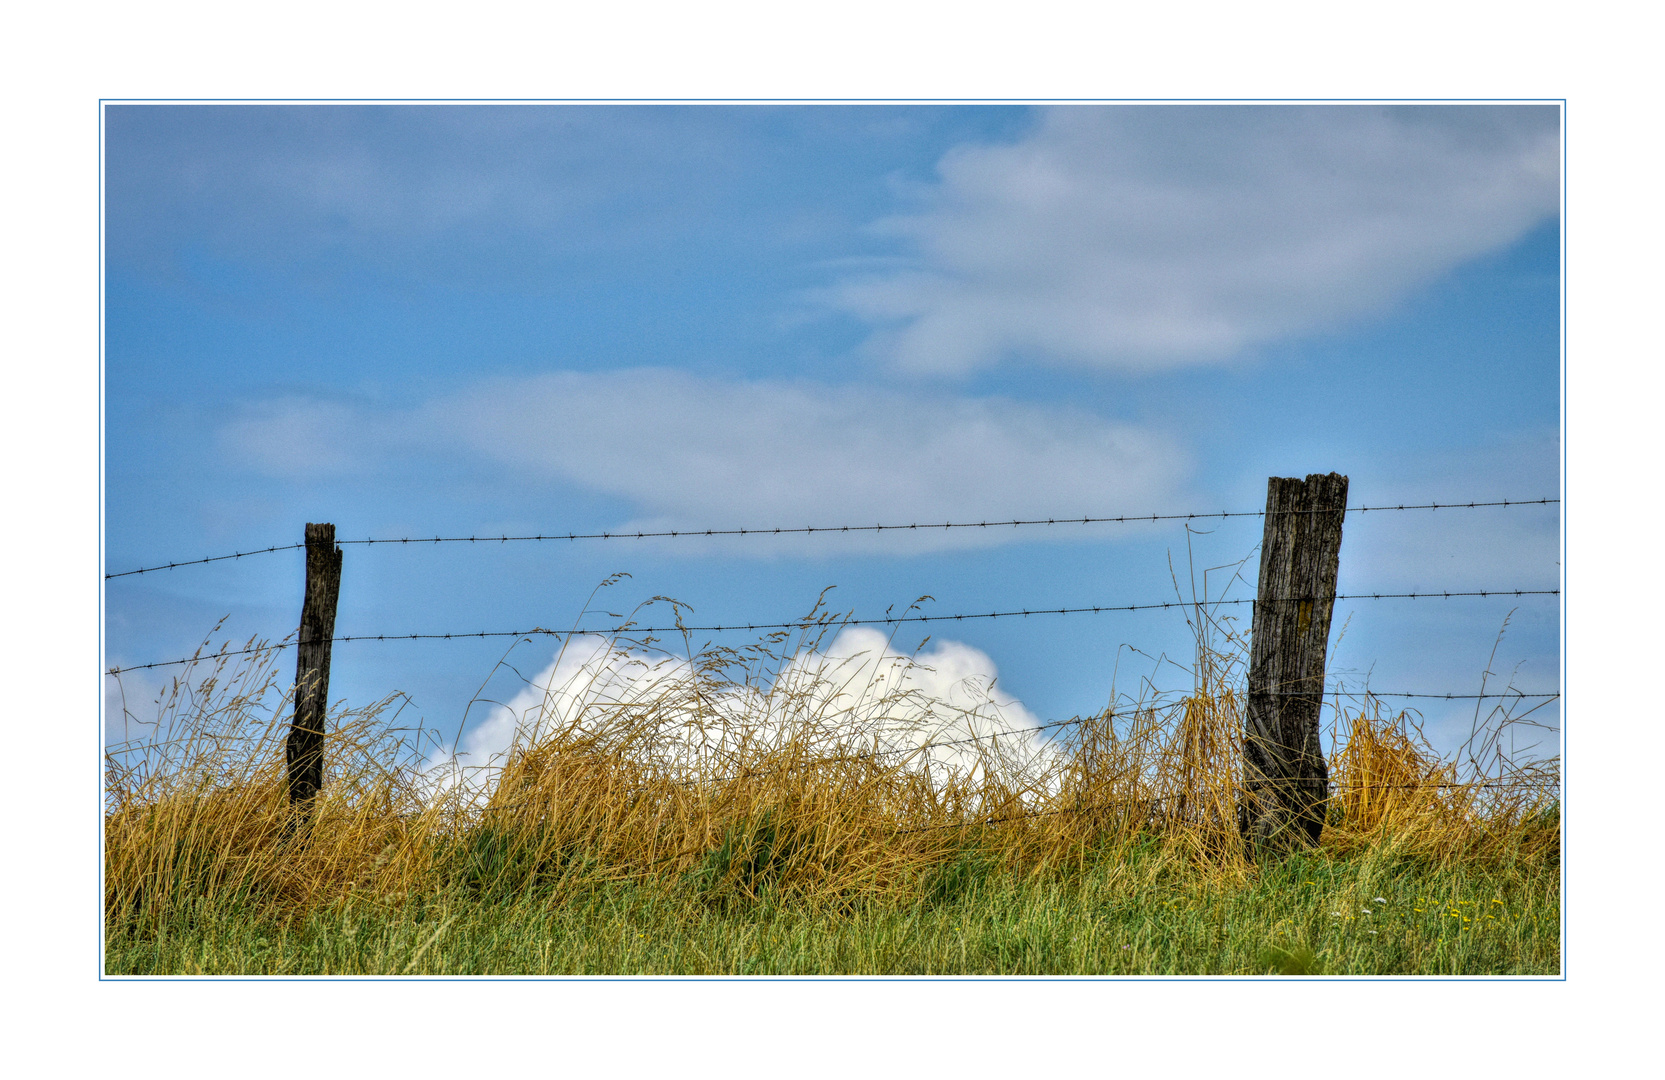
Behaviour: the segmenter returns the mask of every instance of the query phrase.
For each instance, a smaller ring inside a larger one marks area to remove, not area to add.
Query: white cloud
[[[735,762],[743,737],[769,747],[795,739],[816,753],[862,752],[895,755],[904,768],[946,770],[969,776],[986,757],[969,738],[1012,732],[980,746],[1014,768],[1040,771],[1054,753],[1035,731],[1041,721],[998,685],[995,665],[985,653],[959,642],[941,641],[912,658],[893,649],[885,635],[871,628],[844,628],[825,650],[800,650],[771,678],[719,689],[697,678],[688,662],[615,646],[594,635],[572,639],[522,691],[467,727],[459,745],[433,755],[423,770],[437,790],[460,781],[457,764],[482,793],[511,749],[569,730],[607,739],[626,728],[639,732],[643,711],[653,712],[654,738],[634,738],[627,752],[673,769],[698,763],[707,777]]]
[[[837,387],[781,381],[723,382],[659,368],[599,373],[561,372],[526,378],[491,380],[404,412],[293,400],[275,403],[221,430],[222,447],[268,474],[295,478],[354,473],[369,476],[417,452],[470,458],[518,476],[566,482],[631,501],[641,515],[622,530],[921,522],[1149,512],[1180,504],[1191,461],[1176,441],[1163,433],[1063,406],[1041,406],[994,398],[946,398],[884,384]],[[1003,532],[911,533],[909,551],[1002,541]],[[867,534],[841,550],[890,546],[895,536]],[[319,441],[335,443],[330,458],[319,458],[307,447]]]
[[[910,242],[917,257],[910,267],[846,278],[823,296],[877,326],[872,346],[907,371],[959,373],[1014,358],[1110,369],[1156,370],[1232,358],[1252,346],[1324,330],[1372,313],[1468,259],[1507,244],[1558,212],[1559,114],[1550,106],[1089,106],[1048,108],[1035,132],[1011,145],[962,145],[945,156],[925,210],[879,224]]]

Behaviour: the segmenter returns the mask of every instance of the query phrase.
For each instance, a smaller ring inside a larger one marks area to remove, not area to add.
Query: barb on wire
[[[452,640],[539,636],[570,637],[586,635],[609,636],[624,632],[633,634],[749,632],[854,626],[998,619],[1002,618],[1181,609],[1190,607],[1190,603],[1177,600],[1142,604],[1023,609],[944,615],[904,615],[873,618],[765,623],[739,623],[698,626],[681,625],[646,627],[580,628],[559,631],[536,626],[530,630],[335,636],[333,642],[374,641]],[[1279,602],[1295,603],[1325,600],[1446,599],[1472,597],[1559,595],[1560,590],[1495,589],[1471,591],[1335,594],[1325,597],[1282,597]],[[212,659],[292,648],[293,642],[213,653],[206,656],[109,669],[108,673],[187,664],[200,659]],[[1209,606],[1254,604],[1253,598],[1211,601]]]
[[[929,523],[668,530],[654,530],[485,535],[346,539],[337,539],[337,545],[432,545],[456,543],[491,543],[644,539],[683,539],[738,536],[753,537],[811,534],[978,529],[1118,523],[1122,524],[1180,520],[1185,521],[1265,516],[1266,510],[1068,517]],[[1350,507],[1346,513],[1522,506],[1558,504],[1561,500],[1545,498],[1534,500],[1505,500]],[[193,560],[184,560],[105,575],[105,580],[255,555],[304,548],[304,544],[290,544]],[[1314,510],[1289,510],[1281,513],[1310,513]]]

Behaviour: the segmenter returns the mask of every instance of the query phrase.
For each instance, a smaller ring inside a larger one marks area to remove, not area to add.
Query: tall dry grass
[[[465,770],[431,732],[400,726],[401,697],[329,713],[325,788],[301,828],[286,801],[283,743],[291,703],[274,653],[200,660],[162,695],[148,736],[107,752],[104,897],[110,925],[151,927],[204,906],[250,905],[299,917],[341,901],[396,905],[423,894],[460,892],[488,899],[560,898],[602,882],[662,878],[726,904],[768,896],[836,910],[877,898],[912,898],[945,888],[968,857],[1010,870],[1065,868],[1154,843],[1203,876],[1240,879],[1253,875],[1236,826],[1242,728],[1241,651],[1199,645],[1197,687],[1183,698],[1121,701],[1101,714],[1056,724],[1045,736],[1003,730],[986,692],[958,704],[925,698],[909,680],[907,659],[876,668],[829,656],[821,647],[838,624],[818,608],[795,635],[776,634],[742,650],[617,639],[523,716],[502,758]],[[1555,857],[1559,838],[1557,762],[1482,774],[1438,759],[1407,716],[1370,703],[1342,714],[1332,737],[1333,794],[1323,846],[1339,853],[1379,848],[1407,858],[1480,861]]]

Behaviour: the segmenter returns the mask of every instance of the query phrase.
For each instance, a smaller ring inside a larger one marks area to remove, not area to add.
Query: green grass
[[[462,873],[455,888],[380,900],[356,896],[283,921],[276,912],[227,903],[182,909],[152,930],[112,928],[106,942],[108,974],[422,975],[1557,975],[1560,962],[1559,867],[1545,861],[1485,869],[1397,860],[1374,853],[1333,858],[1319,849],[1252,872],[1235,884],[1195,872],[1156,849],[1133,849],[1080,867],[1018,873],[993,868],[974,851],[925,877],[913,900],[885,899],[836,907],[714,891],[698,877],[586,885],[561,895],[535,888],[505,899],[469,889]]]

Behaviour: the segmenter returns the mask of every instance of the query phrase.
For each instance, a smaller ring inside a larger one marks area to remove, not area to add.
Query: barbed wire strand
[[[803,769],[820,767],[841,762],[869,761],[884,757],[920,753],[940,748],[1015,737],[1032,738],[1042,732],[1085,724],[1107,719],[1113,722],[1114,714],[1107,718],[1103,714],[1045,723],[1028,728],[1016,728],[948,740],[934,740],[914,746],[904,746],[864,753],[839,755],[775,769],[733,774],[704,781],[698,786],[709,787],[715,784],[766,777]],[[1412,692],[1384,692],[1367,689],[1351,691],[1333,687],[1328,693],[1337,697],[1366,698],[1400,697],[1404,698],[1485,699],[1555,699],[1561,696],[1558,692],[1536,693],[1512,690],[1487,694],[1443,694]],[[1492,786],[1465,782],[1406,785],[1367,784],[1362,786],[1383,789],[1394,787],[1410,788]],[[513,808],[516,804],[485,807],[489,812]]]
[[[1083,814],[1129,806],[1145,806],[1152,815],[1161,803],[1185,799],[1187,793],[1133,796],[1085,807],[1067,807],[970,821],[948,822],[891,831],[891,836],[898,836],[950,829],[968,829],[1069,814]],[[1337,798],[1341,791],[1357,789],[1435,791],[1448,788],[1469,789],[1511,789],[1532,785],[1530,780],[1500,781],[1457,781],[1408,784],[1362,783],[1335,784],[1336,789],[1325,798]],[[516,809],[535,800],[518,800],[509,804],[491,804],[480,808],[484,814]],[[703,851],[703,846],[672,854],[653,861],[654,865]]]
[[[627,625],[610,629],[586,628],[556,630],[540,627],[519,631],[490,631],[470,632],[342,635],[331,638],[331,642],[437,640],[452,640],[542,636],[555,637],[638,635],[667,633],[710,633],[829,629],[855,626],[999,619],[1003,618],[1180,609],[1192,608],[1195,604],[1179,600],[1144,604],[1087,606],[1070,608],[1040,608],[946,615],[914,615],[769,623],[740,623],[700,626],[679,625],[646,627]],[[1447,599],[1471,597],[1517,597],[1560,594],[1560,590],[1493,589],[1469,591],[1335,594],[1327,597],[1279,597],[1279,603],[1298,603],[1328,600]],[[294,641],[237,650],[223,650],[188,658],[108,669],[109,674],[192,663],[201,660],[244,655],[294,647]],[[1254,598],[1209,601],[1207,606],[1254,604]]]
[[[776,769],[742,773],[714,778],[705,783],[712,784],[775,775],[785,772],[843,762],[871,760],[882,757],[917,753],[940,748],[1011,737],[1032,737],[1044,731],[1114,719],[1117,713],[1107,717],[1100,715],[1048,722],[1029,728],[1010,729],[950,740],[933,741],[913,746],[904,746],[858,754],[845,754]],[[1349,691],[1333,689],[1326,696],[1358,698],[1381,698],[1385,697],[1414,698],[1474,699],[1479,698],[1554,699],[1561,696],[1558,692],[1531,693],[1514,690],[1489,694],[1450,694],[1377,692],[1369,690]]]
[[[771,775],[816,764],[868,760],[880,757],[914,753],[944,747],[1017,736],[1031,737],[1043,731],[1114,719],[1127,713],[1113,713],[1107,718],[1102,714],[1048,722],[1028,728],[1017,728],[975,735],[957,739],[932,741],[914,746],[904,746],[864,753],[839,755],[781,769],[742,773],[716,778],[709,783]],[[1368,689],[1350,690],[1331,688],[1325,696],[1356,698],[1430,698],[1453,699],[1555,699],[1561,696],[1559,692],[1528,692],[1516,690],[1475,694],[1443,694],[1419,692],[1385,692]],[[425,728],[395,728],[396,731],[430,731]],[[134,745],[148,747],[156,744],[135,741]]]
[[[718,784],[757,779],[836,764],[876,760],[884,757],[915,754],[933,749],[1016,736],[1032,737],[1042,731],[1102,721],[1114,722],[1116,713],[1049,722],[1030,728],[1011,729],[949,740],[942,740],[862,753],[851,753],[822,757],[777,768],[743,772],[692,782],[671,781],[680,787],[707,792]],[[1346,781],[1330,781],[1333,791],[1328,797],[1337,797],[1341,791],[1363,788],[1374,790],[1434,790],[1446,788],[1500,788],[1517,787],[1531,781],[1436,781],[1429,779],[1410,784]],[[1133,802],[1158,803],[1184,795],[1138,796],[1085,808],[1068,808],[989,821],[957,822],[903,831],[910,832],[942,828],[969,827],[1070,812],[1085,812]],[[1335,696],[1361,697],[1442,697],[1487,698],[1493,697],[1558,698],[1558,693],[1528,693],[1517,691],[1493,694],[1449,695],[1336,690]],[[535,797],[507,803],[491,803],[482,808],[483,812],[503,812],[536,802]]]
[[[485,536],[481,535],[350,539],[337,539],[338,545],[489,543],[643,539],[680,539],[736,536],[755,537],[800,534],[940,530],[1154,522],[1169,520],[1201,520],[1267,516],[1263,511],[1211,512],[1032,519],[993,521],[757,528],[622,531]],[[1559,504],[1560,500],[1547,498],[1535,500],[1506,500],[1348,507],[1344,513],[1507,507]],[[304,549],[304,542],[190,560],[182,560],[105,575],[106,580],[277,552]],[[1332,511],[1298,509],[1277,512],[1281,514],[1315,513]]]
[[[902,835],[956,828],[974,828],[1074,813],[1087,813],[1127,806],[1148,806],[1154,814],[1157,804],[1186,798],[1184,793],[1176,795],[1133,796],[1087,807],[1070,807],[970,821],[943,823],[895,831],[892,835]],[[1419,784],[1379,784],[1335,785],[1336,789],[1367,788],[1373,790],[1435,790],[1443,788],[1482,789],[1496,788],[1502,789],[1526,786],[1530,781],[1470,782],[1457,781]],[[1327,798],[1337,797],[1332,793]]]

